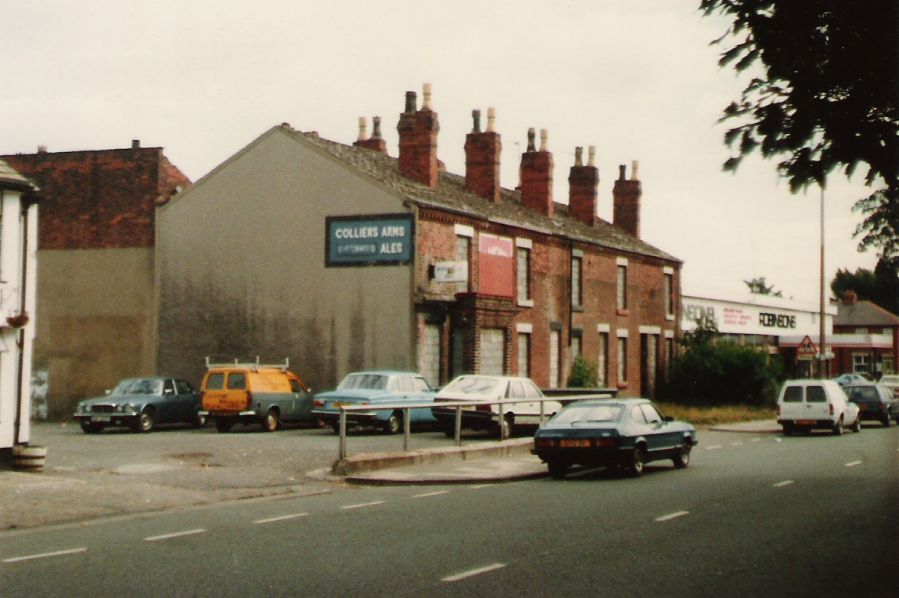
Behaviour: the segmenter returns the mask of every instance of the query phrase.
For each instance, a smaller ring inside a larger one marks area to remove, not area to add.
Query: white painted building
[[[0,450],[29,443],[30,437],[31,401],[31,359],[35,326],[36,282],[37,208],[35,186],[0,159]]]

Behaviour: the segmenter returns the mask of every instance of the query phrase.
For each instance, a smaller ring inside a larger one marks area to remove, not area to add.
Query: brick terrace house
[[[42,202],[38,230],[37,324],[34,357],[35,375],[41,383],[47,379],[47,414],[53,418],[69,417],[78,399],[102,393],[122,377],[151,374],[155,372],[156,284],[154,247],[156,205],[190,182],[163,154],[162,148],[141,148],[139,141],[133,141],[130,149],[48,152],[42,148],[35,154],[6,155],[1,158],[41,187]]]
[[[628,179],[623,165],[613,186],[614,212],[611,223],[597,216],[598,171],[592,150],[570,167],[568,206],[553,202],[553,160],[543,133],[539,148],[532,130],[520,167],[520,189],[502,189],[499,182],[501,138],[491,113],[484,131],[477,113],[465,142],[466,174],[446,173],[437,155],[438,120],[427,86],[419,109],[415,92],[407,92],[405,110],[399,115],[399,157],[389,157],[377,117],[370,138],[363,118],[358,140],[350,146],[281,125],[272,128],[159,210],[160,317],[159,362],[167,371],[195,378],[202,373],[203,357],[281,359],[286,355],[315,390],[331,387],[348,371],[378,367],[420,370],[434,385],[466,372],[527,375],[544,387],[564,387],[574,355],[581,353],[600,368],[601,385],[616,386],[626,395],[652,394],[656,376],[673,351],[679,321],[680,261],[639,239],[641,184],[634,169]]]
[[[830,340],[834,352],[833,375],[844,373],[861,373],[877,379],[884,374],[896,373],[899,369],[896,358],[899,353],[899,316],[888,311],[869,301],[859,301],[855,292],[847,292],[838,306],[838,311],[834,321],[834,335]]]

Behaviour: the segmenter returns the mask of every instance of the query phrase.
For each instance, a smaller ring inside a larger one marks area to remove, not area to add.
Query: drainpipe
[[[26,324],[19,329],[17,342],[18,356],[16,387],[16,412],[14,424],[14,445],[20,444],[19,439],[23,407],[22,402],[23,380],[25,337]],[[20,313],[25,313],[26,297],[26,283],[28,256],[28,212],[30,205],[26,198],[27,192],[20,195],[21,209],[21,215],[23,219],[22,236],[22,260],[21,271],[20,302],[19,307]]]

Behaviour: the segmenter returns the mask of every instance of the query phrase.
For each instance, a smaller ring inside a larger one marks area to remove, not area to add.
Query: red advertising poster
[[[499,237],[481,233],[479,237],[479,257],[478,262],[479,284],[479,292],[485,294],[510,297],[514,297],[515,286],[514,267],[514,251],[512,239],[503,237]]]

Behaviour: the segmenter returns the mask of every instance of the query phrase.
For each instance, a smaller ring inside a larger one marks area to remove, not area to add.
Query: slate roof
[[[840,303],[838,306],[838,312],[833,321],[833,326],[853,326],[860,327],[877,326],[894,327],[899,326],[899,316],[892,313],[869,301],[858,301],[853,304]]]
[[[36,187],[25,177],[19,173],[0,158],[0,187],[13,188],[23,190],[31,190]]]
[[[293,136],[320,148],[342,161],[382,182],[389,188],[422,206],[445,210],[473,217],[538,231],[625,252],[681,263],[679,259],[632,236],[608,222],[597,218],[596,225],[592,227],[567,215],[567,205],[555,203],[555,214],[550,218],[521,204],[519,192],[502,188],[500,201],[495,203],[466,190],[464,176],[444,172],[440,173],[437,187],[432,188],[402,176],[398,168],[398,159],[373,150],[343,144],[324,139],[313,133],[302,133],[282,124],[281,129]]]

